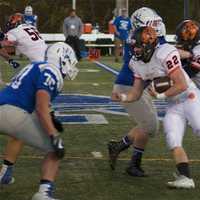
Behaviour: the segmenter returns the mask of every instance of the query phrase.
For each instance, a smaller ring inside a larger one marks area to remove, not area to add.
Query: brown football
[[[172,86],[172,82],[170,78],[167,76],[163,76],[165,77],[160,77],[154,78],[153,82],[153,86],[156,92],[161,93],[165,92],[167,90]]]

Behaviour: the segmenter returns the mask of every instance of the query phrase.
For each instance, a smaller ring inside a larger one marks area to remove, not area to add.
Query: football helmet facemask
[[[141,60],[145,63],[149,62],[153,54],[158,43],[158,40],[156,32],[153,28],[149,26],[144,26],[146,27],[141,27],[135,30],[133,34],[132,41],[134,41],[133,45],[133,49],[135,57],[137,60]]]
[[[176,38],[177,46],[179,46],[185,50],[186,50],[190,51],[198,42],[200,39],[200,27],[199,23],[193,20],[185,20],[179,24],[176,29]]]
[[[52,45],[47,48],[46,53],[45,59],[48,63],[52,64],[57,67],[60,71],[63,77],[65,77],[69,80],[74,80],[77,75],[79,70],[75,67],[78,61],[77,60],[73,49],[67,44],[63,42],[58,42]]]

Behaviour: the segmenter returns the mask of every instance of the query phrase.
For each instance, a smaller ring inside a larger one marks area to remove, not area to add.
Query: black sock
[[[123,137],[122,140],[124,144],[128,146],[132,145],[133,141],[131,141],[127,135]]]
[[[47,180],[45,179],[41,179],[40,182],[40,184],[52,184],[52,181]]]
[[[187,163],[180,163],[176,165],[177,169],[181,176],[182,175],[183,175],[189,178],[190,178],[190,173],[189,164]]]
[[[130,144],[131,146],[133,142],[130,140],[128,136],[124,136],[120,142],[120,151],[122,151],[130,147]]]
[[[141,165],[142,158],[144,151],[145,150],[140,148],[134,147],[133,154],[131,160],[131,165],[132,165],[136,167],[140,167]]]
[[[15,164],[7,160],[5,160],[4,159],[3,164],[9,166],[13,166]]]
[[[41,179],[43,180],[40,180],[40,185],[39,192],[45,192],[48,196],[52,197],[53,195],[54,187],[54,183],[51,181],[45,179]]]

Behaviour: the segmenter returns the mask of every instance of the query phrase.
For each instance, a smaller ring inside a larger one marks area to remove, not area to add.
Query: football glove
[[[49,138],[51,138],[51,143],[55,151],[55,153],[58,159],[63,159],[65,154],[65,150],[64,145],[62,138],[58,135],[54,136],[56,135],[53,135]]]
[[[5,37],[5,35],[1,30],[0,32],[0,41],[3,41]]]
[[[61,122],[56,118],[55,113],[56,112],[52,111],[50,113],[52,121],[54,125],[54,126],[58,132],[63,132],[64,130],[64,128]]]
[[[20,67],[20,64],[12,59],[9,59],[8,61],[9,65],[16,69],[16,68]]]

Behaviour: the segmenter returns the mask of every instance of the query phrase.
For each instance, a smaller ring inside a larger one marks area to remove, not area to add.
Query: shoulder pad
[[[61,74],[61,73],[58,68],[57,68],[53,65],[46,63],[45,64],[41,64],[40,63],[39,68],[41,72],[45,70],[49,70],[52,74],[54,74],[57,80],[57,90],[60,92],[62,90],[63,86],[64,83],[63,78]]]
[[[160,60],[165,60],[169,54],[173,52],[173,51],[177,51],[177,50],[173,45],[166,43],[161,45],[160,45],[157,50],[156,54],[156,58]]]
[[[194,47],[192,51],[195,56],[199,56],[200,54],[200,44],[198,44],[198,45]]]

